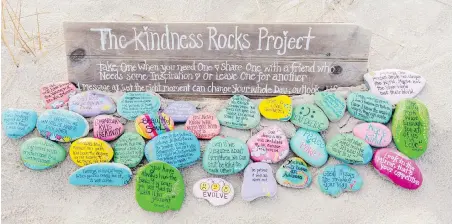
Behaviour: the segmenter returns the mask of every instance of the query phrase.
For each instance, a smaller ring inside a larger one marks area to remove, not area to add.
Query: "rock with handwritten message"
[[[145,114],[138,116],[135,120],[135,128],[138,133],[142,136],[147,139],[151,139],[155,137],[160,134],[168,132],[174,130],[174,121],[169,116],[164,113],[158,112],[153,113]]]
[[[82,116],[78,114],[71,111],[60,109],[50,109],[42,113],[38,118],[36,126],[40,134],[46,138],[54,141],[63,142],[69,142],[78,139],[87,135],[89,131],[89,125],[86,119]]]
[[[79,114],[85,117],[93,117],[102,114],[111,114],[116,112],[116,106],[114,101],[108,96],[102,93],[94,91],[85,91],[87,92],[82,92],[75,95],[70,98],[68,104],[70,110]]]
[[[314,98],[315,104],[319,106],[331,122],[335,122],[340,120],[344,115],[346,107],[346,102],[344,98],[337,93],[327,92],[316,92]]]
[[[396,107],[392,121],[392,133],[394,142],[398,150],[407,156],[412,159],[418,158],[424,154],[428,146],[429,130],[429,115],[427,107],[420,101],[415,99],[407,99],[399,102]]]
[[[59,83],[53,83],[47,84],[41,87],[40,92],[40,96],[43,101],[44,104],[46,109],[56,109],[61,108],[65,106],[69,100],[69,98],[77,93],[77,89],[72,83],[68,83],[63,82]]]
[[[113,143],[114,156],[113,159],[114,162],[123,164],[131,168],[136,167],[141,161],[144,155],[145,142],[142,137],[138,134],[133,132],[125,132],[117,141]]]
[[[234,95],[228,102],[225,108],[222,109],[217,115],[218,121],[219,119],[220,124],[231,128],[242,129],[251,129],[255,127],[259,124],[260,120],[260,114],[258,110],[256,105],[248,98],[242,95]]]
[[[197,112],[199,113],[192,114],[188,119],[185,124],[185,130],[192,132],[199,139],[211,139],[216,136],[219,135],[220,131],[220,124],[218,120],[214,114],[207,112]]]
[[[65,149],[57,143],[51,141],[43,138],[31,138],[24,142],[21,146],[20,151],[20,155],[23,162],[25,166],[31,169],[36,170],[42,170],[51,168],[55,166],[59,163],[65,160],[67,153]]]
[[[239,139],[230,137],[215,137],[208,143],[205,149],[203,156],[203,168],[209,173],[216,175],[228,175],[237,173],[244,169],[248,164],[250,159],[250,155],[246,144]]]
[[[309,187],[312,181],[312,176],[310,172],[306,163],[300,158],[296,157],[292,157],[285,161],[280,168],[276,171],[276,179],[279,184],[283,186],[294,188],[305,188]]]
[[[224,205],[228,203],[233,199],[234,195],[234,189],[231,183],[228,182],[223,179],[219,178],[203,178],[195,183],[193,187],[193,195],[197,198],[205,199],[211,204],[215,206],[219,206]]]
[[[71,144],[69,151],[70,156],[73,162],[79,166],[84,166],[95,163],[109,162],[112,159],[114,152],[110,145],[106,142],[102,140],[89,137],[85,137],[87,138],[82,138],[75,141]]]
[[[135,120],[139,115],[146,114],[150,114],[159,111],[161,104],[160,100],[158,97],[146,92],[127,92],[120,98],[117,104],[117,113],[128,120]]]
[[[334,137],[327,143],[326,147],[328,154],[343,162],[351,164],[365,164],[369,163],[372,158],[373,153],[372,149],[369,144],[368,144],[363,140],[356,137],[352,134],[339,134]]]
[[[247,166],[244,172],[244,177],[241,192],[242,199],[246,201],[252,201],[260,197],[274,197],[277,192],[277,184],[275,178],[274,178],[272,169],[270,165],[266,163],[260,162],[255,162],[257,163],[252,163]]]
[[[381,97],[368,92],[354,92],[348,95],[347,101],[347,105],[348,111],[352,116],[356,118],[367,122],[386,123],[390,120],[392,113],[392,106],[389,101]]]
[[[291,118],[292,114],[292,101],[290,97],[285,95],[281,95],[279,96],[278,96],[262,100],[259,105],[259,110],[263,117],[264,117],[271,120],[276,120],[287,121]]]
[[[327,162],[328,158],[328,154],[326,150],[326,146],[324,140],[318,132],[307,130],[300,127],[290,141],[290,147],[294,153],[300,157],[305,161],[312,166],[317,167],[321,167]]]
[[[323,170],[318,176],[318,181],[321,191],[325,193],[334,197],[339,197],[344,191],[354,192],[360,190],[363,184],[363,179],[356,170],[349,166],[345,164],[341,164],[337,165],[330,165],[326,166]]]
[[[252,137],[247,141],[247,145],[250,152],[250,156],[252,160],[257,162],[276,163],[282,160],[288,155],[289,151],[289,144],[287,139],[283,131],[278,126],[274,125],[274,126],[267,127],[262,130]]]
[[[69,183],[73,185],[80,186],[122,186],[127,185],[130,181],[132,177],[132,173],[129,167],[122,164],[116,163],[95,163],[83,167],[75,171],[69,178]]]
[[[162,112],[170,116],[174,121],[175,122],[186,122],[189,117],[193,114],[197,112],[197,110],[195,106],[191,103],[186,101],[174,101],[176,102],[171,102]]]
[[[292,118],[289,120],[295,125],[301,127],[305,129],[314,131],[318,132],[326,130],[328,128],[329,124],[328,118],[326,116],[320,108],[313,104],[302,104],[295,107],[293,113]]]
[[[118,118],[115,117],[110,115],[98,115],[100,116],[96,116],[93,120],[93,134],[95,138],[97,138],[101,139],[105,141],[110,141],[114,140],[120,136],[124,131],[124,127],[123,125]]]
[[[389,145],[392,139],[392,135],[390,129],[384,125],[379,123],[363,123],[354,127],[353,132],[354,135],[359,138],[363,140],[370,145],[376,147],[385,147]]]
[[[18,139],[23,137],[33,131],[36,126],[37,119],[38,117],[36,112],[32,110],[24,109],[7,109],[2,112],[2,125],[5,135],[10,138],[14,139]]]
[[[136,176],[135,197],[138,204],[143,210],[154,212],[164,212],[170,210],[178,210],[181,208],[185,194],[185,187],[183,178],[179,170],[164,162],[160,161],[154,161],[142,167],[138,171]]]

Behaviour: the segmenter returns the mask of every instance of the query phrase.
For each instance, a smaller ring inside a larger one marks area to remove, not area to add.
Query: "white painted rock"
[[[242,186],[241,193],[242,198],[246,201],[251,201],[257,198],[262,197],[274,197],[277,192],[277,186],[276,179],[274,178],[272,169],[270,165],[266,163],[259,162],[249,164],[245,170],[244,174],[244,178]]]
[[[228,203],[233,199],[234,195],[234,189],[231,183],[228,182],[223,179],[219,178],[203,178],[195,183],[193,187],[193,194],[195,197],[207,200],[210,203],[215,206],[219,206],[224,205]]]

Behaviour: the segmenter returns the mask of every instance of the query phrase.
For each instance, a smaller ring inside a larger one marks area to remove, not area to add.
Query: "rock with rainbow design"
[[[294,188],[305,188],[309,187],[312,181],[312,176],[310,172],[306,163],[300,158],[296,157],[292,157],[285,161],[280,168],[276,171],[276,179],[279,184],[283,186]]]

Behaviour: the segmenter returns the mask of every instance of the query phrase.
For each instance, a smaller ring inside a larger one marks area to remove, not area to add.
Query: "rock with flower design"
[[[305,188],[309,187],[312,181],[312,176],[310,172],[306,163],[300,158],[296,157],[292,157],[285,161],[280,168],[276,171],[276,179],[279,184],[283,186],[295,188]]]
[[[290,97],[285,95],[280,95],[278,96],[262,100],[259,105],[259,110],[262,115],[263,116],[268,119],[272,120],[276,120],[287,121],[291,118],[292,114],[292,101]]]
[[[276,126],[267,127],[262,130],[252,137],[247,141],[247,145],[250,152],[250,157],[253,161],[260,162],[272,163],[276,163],[283,159],[288,155],[289,151],[289,146],[288,141],[283,131],[279,127],[275,125]]]
[[[75,95],[70,98],[68,104],[70,110],[79,114],[85,117],[93,117],[102,114],[111,114],[116,112],[116,106],[113,100],[108,96],[102,93],[94,91],[85,91],[87,92],[82,92]]]
[[[71,111],[60,109],[51,109],[47,110],[40,115],[37,121],[37,129],[41,135],[48,139],[55,141],[62,142],[69,142],[78,139],[87,135],[89,131],[89,125],[86,119],[82,116],[78,114]]]

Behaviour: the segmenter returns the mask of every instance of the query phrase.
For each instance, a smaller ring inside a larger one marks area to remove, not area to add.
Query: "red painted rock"
[[[370,145],[376,147],[385,147],[389,145],[392,139],[392,135],[390,129],[385,126],[385,125],[378,123],[363,123],[354,127],[353,132],[354,135],[359,138],[363,140]]]
[[[109,115],[99,115],[94,118],[93,123],[93,134],[95,138],[101,139],[107,141],[111,141],[117,139],[124,131],[124,126],[121,124],[119,119],[113,116]]]
[[[190,116],[186,122],[185,127],[186,130],[191,132],[199,139],[211,139],[216,136],[219,135],[220,131],[220,125],[218,120],[215,115],[212,114],[208,112],[200,112],[194,114]]]
[[[275,126],[271,126],[263,129],[255,135],[250,138],[247,142],[248,149],[249,149],[252,160],[257,162],[276,163],[282,160],[288,155],[289,151],[289,144],[287,139],[283,131],[279,127]]]
[[[68,103],[69,99],[69,98],[77,93],[77,89],[72,83],[68,83],[63,82],[59,83],[53,83],[47,84],[41,87],[40,90],[40,96],[43,101],[45,108],[50,109],[57,109],[62,107]]]

